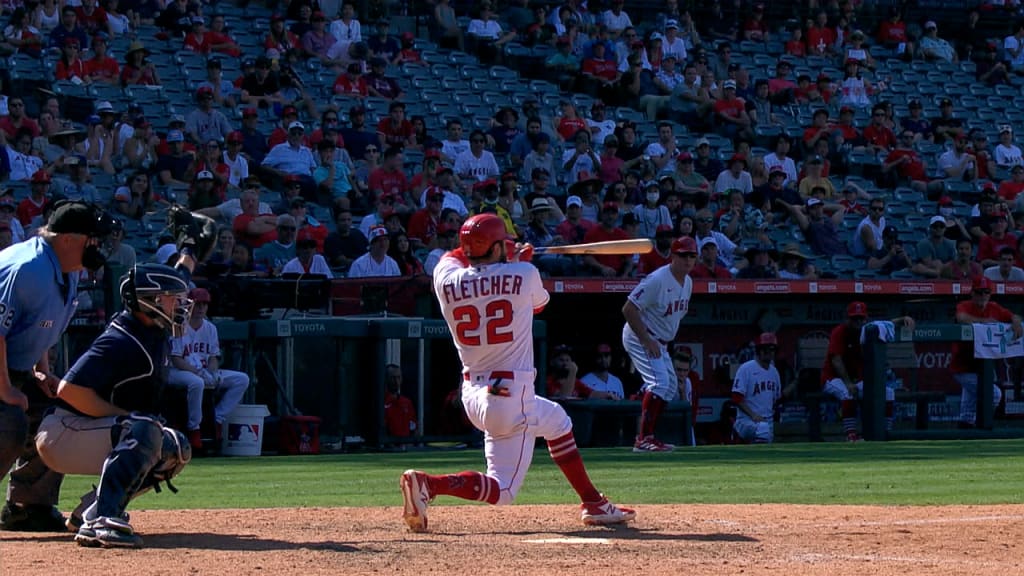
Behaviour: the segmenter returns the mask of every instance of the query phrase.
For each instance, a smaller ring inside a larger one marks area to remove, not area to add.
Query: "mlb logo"
[[[253,423],[229,423],[228,428],[228,437],[229,441],[243,443],[249,443],[254,444],[258,442],[260,425]]]

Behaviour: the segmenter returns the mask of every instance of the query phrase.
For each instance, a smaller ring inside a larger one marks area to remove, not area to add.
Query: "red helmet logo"
[[[684,254],[689,253],[696,254],[698,251],[696,242],[692,237],[684,236],[673,241],[671,248],[672,253],[679,254]]]
[[[850,303],[847,307],[847,317],[867,317],[869,312],[865,303],[860,301],[855,301]]]
[[[495,243],[515,239],[507,231],[503,220],[495,214],[489,213],[483,213],[471,217],[463,223],[459,235],[461,248],[468,258],[482,258],[486,256]]]

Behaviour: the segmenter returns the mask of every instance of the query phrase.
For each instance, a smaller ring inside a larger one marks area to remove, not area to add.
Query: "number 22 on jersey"
[[[477,305],[462,305],[453,309],[452,314],[455,324],[455,338],[461,345],[470,346],[492,345],[509,343],[514,340],[513,331],[509,328],[513,319],[513,312],[512,301],[505,299],[499,299],[488,302],[483,308],[483,312]]]

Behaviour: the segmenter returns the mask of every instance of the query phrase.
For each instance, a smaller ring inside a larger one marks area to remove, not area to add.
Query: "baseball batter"
[[[675,338],[681,319],[686,316],[692,291],[692,282],[689,275],[697,259],[697,247],[693,238],[684,236],[672,242],[672,260],[643,279],[629,295],[622,312],[626,320],[622,335],[624,347],[643,380],[642,410],[638,433],[633,448],[634,452],[668,452],[674,449],[673,445],[661,442],[654,435],[658,418],[667,404],[680,396],[679,384],[667,346]]]
[[[79,271],[86,269],[96,270],[103,266],[106,257],[99,247],[115,223],[98,205],[65,200],[57,203],[47,225],[39,230],[36,237],[0,252],[0,480],[10,470],[9,488],[4,506],[0,511],[0,529],[18,531],[60,531],[64,529],[64,517],[56,507],[63,476],[49,469],[37,455],[33,438],[47,410],[51,407],[60,379],[50,373],[49,351],[59,340],[74,314],[78,303],[77,291]]]
[[[738,408],[734,429],[737,435],[746,442],[755,443],[771,443],[774,438],[773,422],[776,405],[781,398],[781,378],[773,363],[778,346],[777,337],[771,333],[762,333],[755,342],[756,358],[743,363],[737,371],[732,388],[732,399]]]
[[[501,218],[488,212],[470,217],[460,228],[460,247],[444,256],[434,270],[434,289],[463,365],[462,401],[472,425],[483,431],[487,473],[467,471],[446,475],[432,475],[410,469],[399,479],[404,501],[403,517],[412,532],[428,530],[427,505],[439,494],[500,505],[512,503],[532,461],[536,437],[546,438],[550,454],[581,499],[581,519],[585,525],[619,524],[634,519],[635,511],[615,506],[592,485],[577,448],[569,419],[561,405],[534,395],[535,370],[532,331],[533,315],[540,312],[550,300],[536,268],[528,262],[534,249],[528,244],[514,246]]]
[[[864,361],[860,338],[862,329],[867,322],[868,310],[865,302],[853,301],[847,307],[847,321],[835,327],[830,334],[828,349],[822,370],[823,393],[834,397],[841,402],[840,408],[844,431],[847,436],[847,441],[856,442],[860,440],[857,430],[857,400],[863,393],[863,371]],[[886,429],[891,431],[894,406],[894,391],[886,386]],[[910,316],[892,319],[893,324],[906,326],[913,330],[914,322]]]
[[[205,318],[211,299],[209,292],[202,288],[195,288],[189,294],[194,306],[182,336],[171,340],[170,367],[167,385],[187,388],[188,419],[187,424],[189,441],[193,449],[202,450],[200,429],[204,388],[224,390],[214,410],[218,440],[221,433],[221,426],[241,400],[249,385],[249,377],[245,373],[219,368],[219,338],[217,327]]]

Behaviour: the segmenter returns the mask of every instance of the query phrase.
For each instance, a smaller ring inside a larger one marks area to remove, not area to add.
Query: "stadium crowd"
[[[103,202],[123,223],[115,241],[115,262],[128,265],[137,257],[167,261],[174,252],[153,226],[169,202],[184,203],[224,224],[217,251],[199,275],[314,273],[334,277],[429,275],[440,254],[456,245],[457,228],[469,214],[494,211],[519,239],[543,246],[642,237],[654,239],[655,251],[635,257],[543,255],[534,261],[546,276],[639,277],[668,261],[671,239],[690,234],[701,250],[694,278],[778,278],[855,277],[1024,279],[1017,220],[1024,207],[1024,156],[1015,141],[1024,114],[1013,108],[1024,82],[1024,26],[1018,3],[1008,0],[940,12],[968,23],[953,30],[930,19],[927,2],[708,3],[599,1],[511,2],[296,0],[263,4],[182,0],[4,0],[1,51],[12,65],[0,74],[0,169],[7,184],[0,200],[0,247],[25,239],[39,225],[49,204],[59,197]]]

